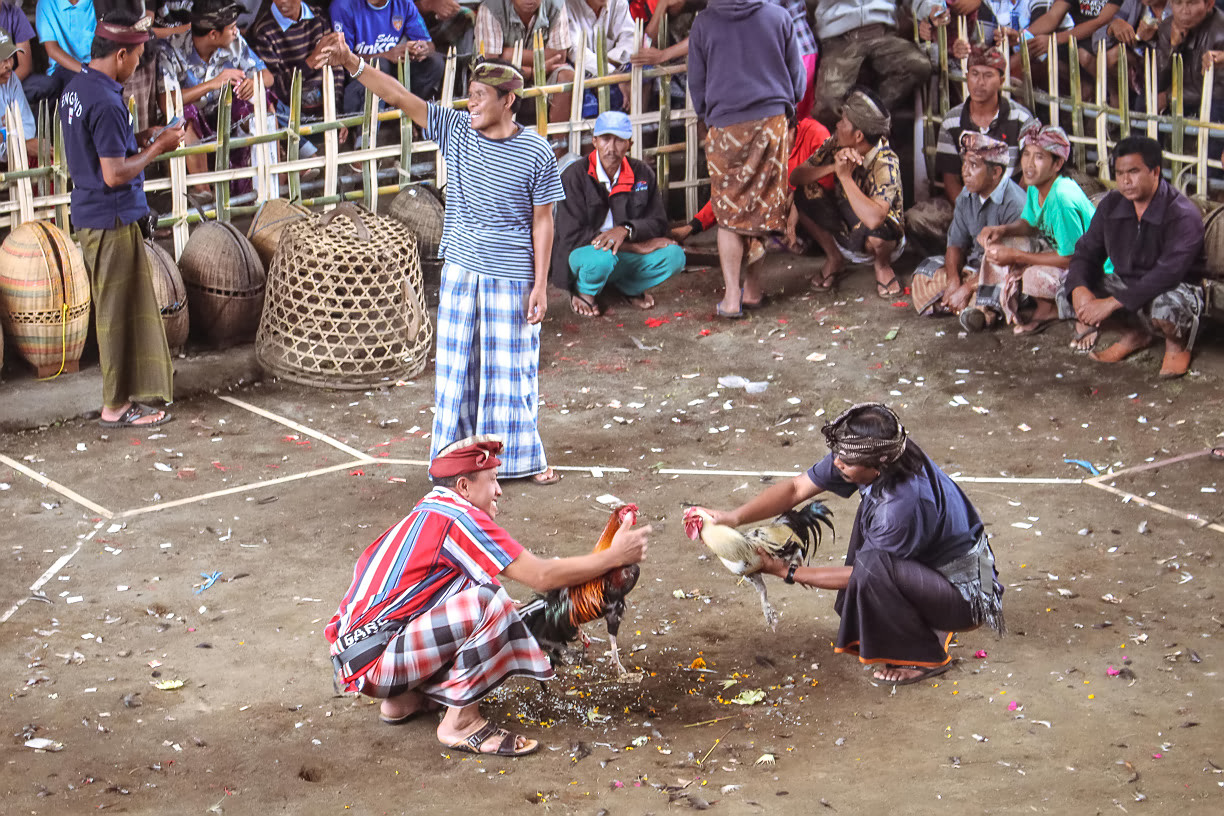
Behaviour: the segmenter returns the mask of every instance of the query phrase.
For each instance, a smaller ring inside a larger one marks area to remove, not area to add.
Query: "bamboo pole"
[[[1083,91],[1081,81],[1081,67],[1078,57],[1079,51],[1076,37],[1070,36],[1068,43],[1068,60],[1071,107],[1071,127],[1073,139],[1073,160],[1077,169],[1084,173],[1086,162],[1086,152],[1082,140],[1085,134],[1085,126],[1083,112]]]
[[[609,73],[607,58],[607,47],[606,32],[598,29],[595,33],[596,39],[596,72],[598,77],[606,77]],[[610,108],[610,87],[606,85],[598,85],[597,95],[599,112],[602,113]]]
[[[1118,60],[1116,65],[1117,73],[1116,77],[1119,105],[1118,110],[1120,122],[1120,134],[1122,138],[1129,137],[1131,128],[1130,112],[1129,57],[1128,50],[1120,47],[1118,53]]]
[[[446,106],[452,106],[455,95],[455,91],[457,64],[457,50],[452,46],[448,52],[446,68],[444,72],[441,94],[441,105]],[[443,154],[439,147],[435,152],[435,171],[434,186],[436,190],[440,191],[444,189],[447,183],[447,171]]]
[[[533,84],[545,84],[548,78],[546,68],[543,32],[537,28],[533,33]],[[549,114],[549,102],[547,93],[541,93],[535,97],[536,128],[538,133],[547,140],[548,136]]]
[[[62,123],[57,110],[48,114],[51,124],[51,131],[53,135],[53,157],[55,173],[53,179],[53,188],[57,196],[61,195],[65,197],[69,194],[67,186],[67,166],[62,127]],[[55,219],[58,226],[68,232],[70,222],[70,215],[68,203],[62,203],[55,207],[56,214]]]
[[[685,188],[686,220],[691,220],[696,214],[698,210],[698,191],[696,186],[698,159],[697,155],[698,145],[698,138],[697,115],[694,109],[690,90],[686,82],[685,139],[685,176],[683,184]]]
[[[1181,54],[1176,53],[1172,54],[1172,83],[1170,91],[1170,108],[1174,120],[1171,138],[1171,148],[1173,153],[1180,155],[1184,150],[1185,129],[1184,116],[1184,66]],[[1179,175],[1182,168],[1180,162],[1174,160],[1171,164],[1172,177],[1176,179]]]
[[[567,124],[568,134],[568,151],[575,155],[581,155],[582,137],[582,127],[576,127],[574,123],[581,123],[583,102],[585,92],[586,74],[586,53],[585,32],[580,29],[577,33],[574,66],[574,77],[571,98],[571,108],[569,120]]]
[[[381,99],[366,87],[364,94],[360,144],[364,155],[360,161],[360,170],[362,195],[361,200],[364,207],[372,210],[376,204],[374,200],[375,194],[372,189],[377,183],[377,175],[376,160],[370,158],[370,151],[377,149],[378,123],[377,114]],[[397,61],[394,68],[402,83],[403,61]]]
[[[1050,101],[1049,105],[1048,120],[1051,125],[1060,125],[1059,88],[1060,58],[1056,35],[1052,34],[1048,37],[1049,45],[1047,51],[1047,84]]]
[[[1097,103],[1101,109],[1096,113],[1095,123],[1098,179],[1108,181],[1110,177],[1108,134],[1108,79],[1106,43],[1102,40],[1098,44],[1096,57],[1095,94]]]
[[[935,30],[940,74],[939,81],[939,109],[941,118],[946,113],[950,106],[950,84],[948,50],[947,31],[945,26],[937,26]]]
[[[644,109],[643,90],[643,71],[642,66],[632,62],[630,73],[630,97],[629,101],[630,109],[632,141],[629,154],[640,161],[643,157],[642,130],[641,119]],[[644,20],[636,20],[635,25],[634,42],[640,45],[644,43]]]
[[[230,169],[231,109],[233,99],[232,86],[227,83],[221,87],[218,96],[216,131],[216,147],[215,170],[222,171]],[[214,185],[216,209],[216,217],[218,221],[229,221],[229,212],[230,184],[228,180],[217,180]]]
[[[1037,111],[1034,88],[1033,86],[1031,57],[1026,42],[1022,40],[1019,49],[1022,71],[1022,90],[1025,108],[1036,115]]]
[[[300,155],[300,144],[301,138],[300,131],[302,107],[302,92],[303,76],[301,70],[295,69],[292,80],[289,104],[289,115],[285,153],[287,163],[299,160]],[[301,200],[301,175],[299,171],[293,170],[288,173],[287,180],[289,201],[296,202]]]
[[[1210,131],[1199,127],[1197,133],[1197,146],[1198,159],[1196,166],[1196,194],[1205,199],[1208,195],[1208,172]],[[1202,89],[1199,108],[1199,119],[1207,122],[1210,118],[1213,94],[1214,72],[1213,62],[1203,74],[1202,81]]]
[[[271,168],[276,164],[277,152],[277,144],[280,140],[278,127],[273,128],[274,133],[268,129],[268,114],[267,90],[264,83],[262,71],[256,71],[253,76],[254,93],[252,98],[253,108],[249,130],[254,137],[271,139],[266,144],[250,148],[250,162],[257,170],[255,185],[257,200],[261,203],[271,198],[279,197],[279,183]],[[272,161],[267,161],[265,157],[270,150],[272,154]]]
[[[17,102],[15,101],[9,104],[3,115],[5,120],[7,133],[7,159],[9,166],[21,170],[29,169],[29,157],[25,146],[26,137],[24,126]],[[15,191],[18,202],[18,211],[22,222],[34,220],[34,197],[33,180],[27,176],[18,180],[15,185]]]
[[[671,88],[672,82],[670,76],[658,78],[659,86],[659,126],[656,137],[655,155],[656,159],[656,176],[659,189],[666,204],[670,187],[670,156],[673,152],[671,148]],[[657,33],[658,45],[665,45],[668,41],[668,15],[665,10],[661,16]]]
[[[962,94],[962,99],[968,100],[969,96],[967,77],[967,58],[958,59],[962,78],[961,84]],[[956,17],[958,39],[968,44],[969,40],[967,30],[967,18],[961,14]]]
[[[171,215],[173,219],[172,234],[175,260],[179,258],[189,238],[189,228],[187,222],[188,206],[187,191],[188,187],[186,161],[186,156],[180,154],[169,159],[169,169],[171,204]],[[166,88],[163,103],[167,116],[171,119],[183,116],[183,106],[181,89],[176,82]]]
[[[338,187],[338,141],[339,133],[335,130],[329,129],[324,132],[324,191],[325,197],[335,195]],[[328,121],[335,120],[337,116],[337,105],[340,100],[336,100],[336,92],[333,72],[335,69],[329,66],[324,66],[323,99],[324,119]]]

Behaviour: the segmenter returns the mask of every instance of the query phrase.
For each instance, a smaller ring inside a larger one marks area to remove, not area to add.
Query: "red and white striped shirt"
[[[446,487],[436,487],[420,500],[407,516],[391,528],[365,550],[356,563],[353,582],[324,632],[335,654],[339,637],[360,626],[376,621],[401,620],[406,623],[442,603],[446,599],[470,587],[497,582],[496,578],[524,549],[486,513]]]

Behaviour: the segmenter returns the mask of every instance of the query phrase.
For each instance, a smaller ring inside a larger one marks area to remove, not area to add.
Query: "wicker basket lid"
[[[234,225],[223,222],[213,222],[198,226],[192,233],[179,259],[179,265],[183,280],[187,286],[206,290],[219,295],[243,296],[263,290],[266,281],[264,268],[252,243]]]

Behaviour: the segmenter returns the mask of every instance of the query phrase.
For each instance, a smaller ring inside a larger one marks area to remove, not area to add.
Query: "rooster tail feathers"
[[[835,536],[835,530],[832,520],[833,513],[823,502],[816,500],[801,508],[789,511],[779,516],[778,521],[790,528],[803,543],[803,558],[805,563],[810,560],[822,540],[821,524],[827,526],[830,532]]]

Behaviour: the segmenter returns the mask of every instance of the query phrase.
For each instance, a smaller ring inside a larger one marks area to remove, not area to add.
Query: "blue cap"
[[[593,136],[611,135],[631,141],[633,134],[629,116],[624,112],[608,110],[602,113],[596,119],[593,130]]]

